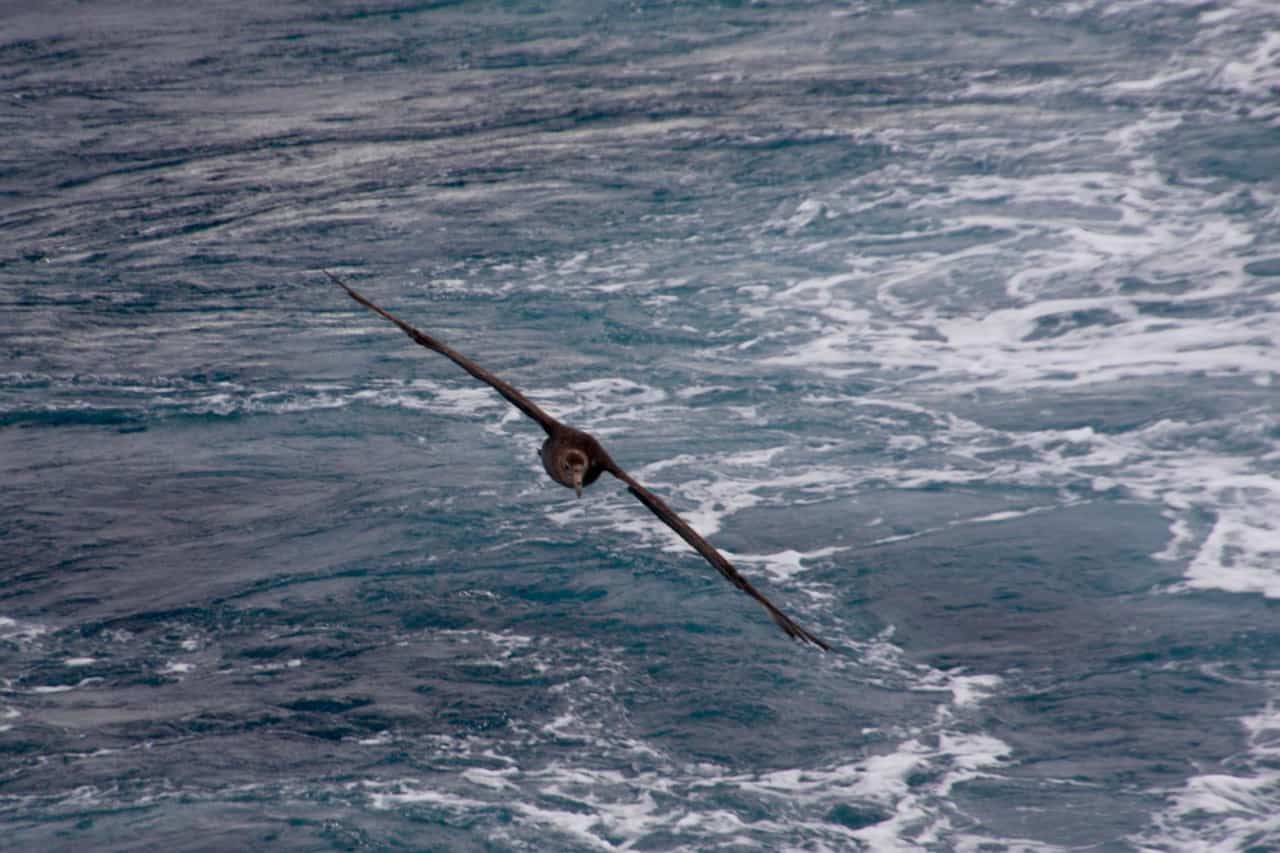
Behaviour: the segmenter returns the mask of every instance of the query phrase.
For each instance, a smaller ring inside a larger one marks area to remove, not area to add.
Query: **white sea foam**
[[[437,765],[460,762],[458,773],[351,784],[373,808],[423,810],[469,821],[486,821],[486,830],[499,844],[537,837],[542,845],[571,843],[601,850],[631,849],[656,836],[696,847],[739,846],[835,850],[861,843],[877,849],[906,850],[939,843],[973,821],[957,809],[950,797],[957,784],[998,772],[1009,756],[1009,746],[972,727],[970,710],[1002,687],[1002,680],[992,675],[942,672],[907,660],[887,631],[848,660],[831,666],[829,676],[865,679],[869,670],[883,680],[940,699],[935,712],[914,723],[900,722],[892,749],[811,766],[740,772],[713,762],[680,761],[636,734],[619,694],[635,675],[602,649],[587,674],[562,680],[550,690],[561,701],[558,711],[538,727],[518,727],[519,755],[552,754],[551,761],[525,766],[503,751],[504,742],[481,738],[437,736],[431,748]],[[563,649],[523,639],[512,645],[539,655],[560,655]],[[853,825],[832,818],[833,810],[856,808],[866,817]],[[497,807],[513,819],[500,823],[488,822]],[[491,641],[481,633],[461,631],[483,645]],[[586,747],[566,754],[563,747],[576,744]],[[786,813],[786,820],[760,816]]]
[[[91,677],[82,679],[75,684],[45,685],[32,686],[27,692],[35,694],[52,694],[72,691],[92,684],[104,682],[104,679],[100,677]]]
[[[1265,102],[1269,100],[1270,104],[1254,111],[1253,116],[1270,118],[1280,113],[1280,108],[1275,107],[1274,100],[1280,93],[1280,32],[1273,30],[1250,33],[1256,42],[1252,49],[1239,57],[1224,59],[1212,75],[1212,83],[1239,95]],[[1222,33],[1220,27],[1231,26],[1230,19],[1209,20],[1218,27],[1211,26],[1202,37],[1202,42],[1209,43],[1221,40]],[[1242,26],[1249,29],[1252,23],[1245,21]]]
[[[1247,752],[1226,762],[1223,771],[1192,776],[1180,789],[1169,792],[1167,807],[1154,816],[1151,827],[1131,840],[1139,849],[1152,852],[1173,849],[1198,853],[1226,850],[1260,850],[1280,848],[1280,707],[1271,702],[1259,713],[1240,720],[1247,733]]]
[[[48,633],[49,628],[38,623],[22,622],[9,617],[0,617],[0,640],[13,640],[20,643],[27,642]]]
[[[497,667],[506,667],[519,664],[528,666],[537,671],[543,671],[546,667],[545,663],[539,659],[537,643],[533,637],[507,632],[499,633],[469,629],[459,630],[448,629],[435,632],[435,638],[446,638],[464,644],[477,646],[477,656],[474,663]]]
[[[748,554],[725,551],[727,558],[736,563],[761,565],[773,578],[780,580],[788,580],[809,569],[803,562],[829,557],[848,550],[852,547],[830,546],[803,552],[792,549],[766,554]],[[806,591],[813,595],[815,591],[807,588]]]
[[[131,393],[138,396],[137,411],[140,416],[282,414],[366,406],[473,419],[489,432],[501,432],[500,420],[493,416],[506,416],[510,407],[495,393],[462,377],[456,381],[423,379],[374,379],[363,385],[344,385],[332,383],[309,383],[281,389],[263,390],[230,382],[214,383],[210,386],[179,381],[160,381],[151,386],[126,386],[115,376],[83,376],[50,378],[59,393],[70,395],[108,390],[114,394]],[[105,407],[88,399],[52,399],[39,404],[38,410],[45,413],[117,411],[120,405],[116,401]]]
[[[297,669],[303,667],[303,660],[299,658],[293,658],[282,661],[277,661],[261,664],[255,664],[249,667],[250,671],[261,672],[277,672],[292,669]]]
[[[384,746],[395,742],[395,736],[389,731],[384,730],[371,737],[356,739],[356,743],[363,746]]]
[[[17,719],[23,715],[19,710],[13,707],[0,705],[0,723],[0,732],[6,732],[14,729],[14,725],[11,721]]]
[[[515,787],[509,779],[520,772],[514,766],[495,770],[484,768],[471,768],[461,773],[462,779],[472,784],[497,790],[511,789]]]
[[[605,401],[616,406],[620,404],[628,408],[639,406],[649,406],[663,402],[668,397],[666,392],[648,385],[643,385],[630,380],[613,377],[596,379],[571,383],[569,387],[571,393],[579,397],[584,405],[590,405],[595,401]]]
[[[501,794],[503,807],[519,816],[517,823],[532,823],[598,849],[628,849],[651,833],[676,832],[703,845],[789,846],[802,841],[819,849],[833,849],[858,842],[883,850],[915,850],[948,836],[958,815],[948,803],[948,794],[957,785],[996,770],[1008,756],[1008,746],[991,736],[943,734],[927,742],[913,738],[900,744],[893,753],[826,768],[734,775],[715,765],[668,766],[660,770],[624,773],[616,770],[553,763],[542,770],[522,772],[512,766],[499,771],[465,771],[461,777],[474,793],[464,795],[407,777],[394,784],[366,783],[373,808],[430,807],[465,814],[483,813],[494,807],[493,796]],[[786,822],[742,816],[714,805],[719,795],[731,791],[744,798],[775,806],[785,802],[790,816]],[[828,819],[832,808],[853,802],[884,817],[855,830]],[[921,773],[933,776],[931,783],[922,786],[911,777]]]
[[[489,805],[485,801],[458,796],[428,787],[424,787],[417,780],[407,779],[401,782],[388,785],[366,785],[372,789],[368,796],[372,807],[376,809],[389,809],[397,806],[412,805],[428,805],[460,810],[475,808],[484,808]]]
[[[1170,540],[1152,557],[1185,564],[1183,584],[1174,589],[1219,589],[1280,597],[1280,479],[1266,469],[1275,462],[1250,450],[1266,442],[1278,419],[1258,412],[1245,425],[1232,420],[1186,423],[1164,420],[1130,432],[1107,434],[1085,427],[1062,430],[1002,431],[952,416],[943,420],[948,430],[933,436],[932,442],[971,464],[951,469],[867,468],[867,478],[889,480],[908,487],[942,482],[959,484],[998,481],[1016,485],[1067,490],[1060,502],[952,520],[938,526],[877,538],[874,545],[931,535],[952,526],[997,522],[1071,506],[1089,499],[1078,495],[1081,490],[1107,491],[1118,488],[1132,498],[1156,503],[1169,521]],[[1027,459],[1005,457],[994,463],[985,460],[1016,448],[1031,451]],[[1210,520],[1206,532],[1199,532],[1206,514]]]
[[[978,704],[1001,686],[1003,681],[999,676],[991,675],[962,675],[951,676],[949,685],[953,696],[954,703],[958,708],[971,707]]]
[[[976,524],[987,524],[1013,520],[1040,513],[1058,510],[1081,503],[1081,501],[1068,499],[1056,504],[1032,506],[1024,509],[1003,511],[984,515],[949,520],[945,525],[925,528],[908,533],[891,535],[871,540],[870,545],[881,545],[910,540],[931,535],[950,528]],[[900,479],[899,483],[911,486],[920,486],[947,482],[956,483],[977,482],[972,472],[948,471],[931,471]]]
[[[918,227],[875,236],[875,245],[900,244],[898,252],[844,251],[844,267],[759,288],[740,312],[745,335],[767,324],[772,351],[758,361],[765,368],[808,372],[838,381],[853,375],[890,386],[906,405],[922,399],[935,432],[927,438],[908,425],[888,442],[903,460],[866,469],[866,479],[902,487],[993,482],[1057,489],[1061,501],[987,512],[881,537],[878,545],[924,536],[961,524],[997,523],[1078,503],[1088,491],[1112,492],[1155,503],[1169,520],[1170,540],[1154,556],[1184,565],[1184,589],[1218,589],[1280,597],[1280,446],[1267,428],[1276,420],[1260,403],[1241,415],[1198,423],[1145,425],[1117,434],[1063,430],[1006,431],[950,418],[941,399],[991,391],[1032,396],[1064,392],[1123,393],[1135,383],[1201,385],[1224,379],[1269,388],[1280,364],[1280,307],[1271,278],[1246,273],[1280,207],[1274,192],[1262,184],[1247,190],[1249,214],[1241,214],[1239,187],[1224,191],[1210,179],[1172,182],[1158,152],[1186,120],[1184,113],[1157,106],[1115,123],[1038,143],[1037,152],[1061,167],[1011,175],[985,173],[950,177],[942,189],[930,181],[929,167],[897,159],[835,191],[805,198],[770,227],[801,241],[817,217],[855,220],[909,211]],[[1200,10],[1207,31],[1143,79],[1109,81],[1107,90],[1118,97],[1211,81],[1248,96],[1259,110],[1266,93],[1275,108],[1280,46],[1271,5],[1239,0]],[[1052,14],[1135,11],[1139,6],[1121,2],[1056,8]],[[951,158],[989,140],[956,117],[966,139],[946,145]],[[1235,421],[1259,423],[1256,435],[1236,448],[1211,436],[1238,431]],[[905,144],[922,147],[937,126],[893,130]],[[868,397],[826,395],[831,406],[865,407]],[[830,258],[843,247],[816,240],[810,247]],[[965,465],[940,465],[935,450],[965,459]],[[910,250],[916,240],[930,246],[955,238],[954,248]],[[1163,440],[1170,427],[1187,437],[1175,447]],[[720,522],[704,510],[704,523]]]

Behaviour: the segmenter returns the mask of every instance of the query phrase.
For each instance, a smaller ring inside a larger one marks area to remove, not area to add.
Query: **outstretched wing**
[[[732,564],[682,519],[662,500],[639,483],[625,471],[610,461],[606,468],[612,475],[626,484],[630,492],[661,520],[696,550],[731,583],[763,605],[780,628],[792,638],[815,645],[825,651],[830,649],[828,644],[797,624],[771,602],[737,571]]]
[[[437,339],[422,332],[373,303],[331,272],[324,270],[325,274],[336,284],[346,291],[352,299],[380,315],[396,325],[418,344],[446,356],[476,378],[488,384],[526,415],[538,423],[549,435],[561,427],[560,423],[545,412],[515,388]]]

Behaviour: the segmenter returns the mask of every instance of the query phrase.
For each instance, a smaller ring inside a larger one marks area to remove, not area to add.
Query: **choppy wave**
[[[1280,716],[1272,702],[1261,713],[1244,717],[1241,721],[1246,733],[1246,751],[1228,760],[1225,772],[1194,775],[1178,790],[1169,792],[1167,807],[1154,816],[1153,827],[1132,839],[1136,847],[1145,851],[1174,849],[1192,851],[1235,849],[1265,849],[1280,844],[1280,772],[1276,766],[1280,753]]]
[[[57,795],[9,792],[0,797],[3,810],[51,821],[92,817],[110,824],[117,814],[149,812],[167,822],[170,808],[183,803],[227,811],[246,801],[268,802],[288,811],[318,797],[373,813],[388,811],[420,823],[483,827],[488,838],[517,847],[557,844],[567,849],[629,849],[635,845],[732,844],[838,847],[852,843],[909,850],[975,823],[949,796],[956,785],[979,777],[998,777],[1010,756],[1009,746],[975,728],[975,713],[1003,684],[997,676],[940,671],[909,661],[888,633],[852,647],[824,669],[827,677],[848,681],[849,689],[907,690],[922,699],[922,717],[862,727],[857,736],[875,746],[864,755],[810,766],[746,772],[713,758],[692,761],[659,744],[636,717],[642,690],[621,650],[509,632],[449,628],[428,634],[402,633],[380,639],[380,650],[364,658],[365,668],[380,669],[385,657],[408,661],[425,651],[478,678],[540,684],[550,705],[540,717],[512,717],[491,731],[482,725],[424,735],[409,723],[375,715],[360,723],[354,718],[368,703],[357,695],[314,695],[287,703],[285,714],[258,720],[223,717],[212,707],[193,705],[171,718],[159,709],[132,709],[142,719],[159,714],[165,721],[143,742],[115,746],[95,735],[86,746],[68,742],[56,759],[79,769],[83,783]],[[193,697],[222,684],[228,706],[254,700],[242,685],[338,673],[305,646],[232,648],[232,643],[256,641],[254,635],[194,636],[168,620],[154,636],[142,627],[113,629],[102,657],[63,658],[60,671],[43,674],[63,683],[7,685],[4,712],[6,732],[26,718],[42,722],[66,715],[127,677],[128,670],[108,660],[129,652]],[[230,749],[276,750],[271,741],[324,737],[354,765],[378,769],[367,778],[259,783],[200,781],[177,771],[168,779],[113,783],[100,777],[136,749],[176,759],[212,725]],[[303,636],[323,648],[334,628],[317,625]],[[63,655],[73,637],[50,637]],[[407,763],[378,759],[404,753],[415,757]],[[84,679],[78,673],[96,670],[105,674]]]
[[[808,0],[737,7],[684,3],[526,9],[372,4],[208,10],[65,4],[9,14],[0,43],[0,117],[11,148],[1,158],[0,430],[3,604],[0,620],[0,814],[23,847],[125,849],[140,835],[169,848],[208,846],[348,849],[422,846],[588,849],[1260,849],[1278,844],[1275,600],[1280,597],[1280,187],[1280,20],[1267,0],[838,4]],[[590,430],[799,620],[838,646],[831,656],[799,654],[760,613],[608,477],[581,499],[545,484],[533,451],[542,435],[515,410],[326,285],[319,268],[342,271],[382,303],[511,379],[556,415]]]
[[[549,836],[574,849],[623,849],[651,845],[740,845],[837,847],[860,843],[879,849],[915,849],[972,822],[947,796],[957,783],[998,772],[1010,749],[995,738],[968,730],[973,709],[1001,683],[995,676],[951,675],[907,664],[886,636],[862,649],[873,670],[858,677],[901,682],[941,699],[932,718],[922,725],[861,732],[885,744],[884,752],[846,763],[744,774],[711,760],[685,764],[638,735],[620,703],[625,666],[559,684],[553,690],[566,701],[563,710],[548,723],[523,733],[522,754],[533,740],[575,747],[563,758],[533,768],[487,743],[455,742],[448,749],[467,757],[471,768],[459,774],[352,783],[374,809],[394,810],[446,822],[477,820],[506,843],[523,846]],[[785,821],[761,816],[786,813]]]

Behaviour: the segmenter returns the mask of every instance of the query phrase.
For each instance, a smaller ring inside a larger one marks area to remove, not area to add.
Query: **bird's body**
[[[612,460],[597,440],[589,434],[569,426],[559,425],[544,442],[540,450],[540,455],[545,469],[552,478],[566,487],[573,488],[581,497],[581,490],[595,482],[600,475],[612,467]]]
[[[562,423],[549,415],[512,386],[435,338],[422,332],[374,304],[332,273],[324,272],[353,299],[393,323],[420,345],[446,356],[476,378],[486,383],[543,428],[547,435],[539,453],[544,467],[553,480],[573,490],[581,497],[582,489],[596,482],[605,471],[623,482],[637,499],[696,550],[730,582],[759,602],[783,631],[793,638],[827,650],[827,644],[794,622],[757,590],[714,548],[661,500],[616,464],[598,440],[590,434]]]

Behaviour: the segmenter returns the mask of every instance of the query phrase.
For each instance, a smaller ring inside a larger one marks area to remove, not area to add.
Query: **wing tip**
[[[338,276],[325,268],[319,269],[334,283],[345,291],[349,297],[359,304],[382,316],[399,327],[416,340],[423,335],[404,322],[372,302]]]
[[[775,606],[762,599],[762,602],[775,622],[783,632],[796,641],[814,646],[825,652],[831,651],[831,646],[826,642],[798,624],[783,612]]]
[[[815,646],[824,652],[831,652],[831,646],[826,642],[807,630],[801,627],[784,615],[785,622],[778,620],[779,624],[788,635],[797,641]]]
[[[823,652],[830,652],[832,649],[828,643],[813,635],[807,632],[806,631],[803,639]]]
[[[351,287],[342,279],[326,268],[320,268],[320,272],[326,275],[332,282],[340,287],[355,299],[355,293]]]

